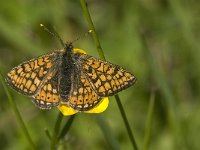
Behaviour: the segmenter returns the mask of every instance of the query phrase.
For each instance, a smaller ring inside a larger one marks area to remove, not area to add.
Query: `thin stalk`
[[[134,137],[130,126],[124,110],[122,104],[120,100],[119,95],[115,95],[115,98],[116,100],[121,114],[125,125],[126,127],[127,132],[130,140],[131,140],[132,145],[135,150],[138,150],[138,148]]]
[[[51,142],[52,138],[48,129],[46,127],[44,130],[46,135]]]
[[[61,132],[58,138],[58,140],[62,139],[68,132],[74,120],[76,115],[71,115],[69,119],[68,119]]]
[[[153,90],[150,97],[150,102],[148,110],[147,119],[145,130],[144,140],[144,144],[142,145],[144,145],[143,150],[147,150],[149,146],[151,133],[153,118],[154,107],[155,101],[155,94]]]
[[[51,140],[51,150],[55,150],[56,148],[56,146],[58,142],[58,137],[60,130],[61,123],[63,118],[63,114],[60,112],[59,112],[55,125]]]
[[[102,48],[100,44],[99,39],[98,37],[93,23],[85,0],[80,0],[84,14],[86,18],[89,28],[93,31],[92,34],[94,40],[97,48],[98,53],[101,59],[105,60],[105,56]],[[116,95],[115,98],[117,102],[119,108],[123,119],[130,139],[133,146],[135,150],[137,150],[137,145],[136,143],[132,132],[128,121],[120,99],[118,95]]]
[[[97,35],[95,28],[90,15],[89,11],[87,7],[86,1],[84,0],[80,0],[84,14],[86,18],[89,28],[92,30],[92,34],[95,44],[97,48],[98,53],[101,59],[105,60],[105,56],[103,52],[102,48],[100,44],[100,42]]]
[[[110,129],[107,123],[102,117],[101,115],[97,115],[99,116],[95,116],[95,120],[99,123],[98,124],[103,132],[103,134],[105,138],[105,139],[109,145],[110,147],[110,149],[115,150],[120,150],[120,146],[118,142],[114,136],[112,131],[111,128]]]
[[[150,63],[151,70],[156,82],[157,83],[164,98],[165,110],[166,115],[169,126],[174,134],[175,142],[176,140],[175,145],[177,147],[182,147],[182,149],[186,147],[182,145],[186,142],[183,142],[183,136],[179,136],[181,135],[180,128],[181,130],[179,121],[177,118],[175,104],[175,98],[168,81],[167,83],[168,78],[165,75],[161,68],[157,65],[155,60],[157,60],[152,56],[154,55],[149,48],[148,45],[147,35],[141,32],[140,34],[143,47],[147,55],[147,58]]]
[[[1,73],[0,74],[0,79],[3,86],[5,92],[9,100],[11,106],[13,110],[15,115],[16,115],[16,118],[26,138],[29,143],[31,148],[35,150],[36,150],[36,148],[35,144],[34,144],[32,139],[27,129],[23,120],[17,107],[15,102],[12,97],[9,91],[8,90],[7,86],[6,85],[3,77]]]

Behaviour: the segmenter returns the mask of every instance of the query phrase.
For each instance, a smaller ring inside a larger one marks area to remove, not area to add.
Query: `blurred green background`
[[[151,130],[149,145],[147,144],[148,149],[153,150],[200,150],[200,100],[200,44],[199,40],[200,26],[200,1],[190,0],[128,0],[124,1],[116,0],[88,0],[88,6],[103,49],[107,60],[124,67],[135,75],[138,79],[136,84],[130,88],[120,93],[121,101],[125,110],[139,149],[143,149],[144,145],[144,138],[147,133],[146,128]],[[70,0],[7,0],[0,2],[0,71],[5,75],[13,67],[24,61],[46,53],[53,50],[62,48],[57,40],[39,26],[40,22],[50,28],[55,27],[57,31],[65,42],[72,40],[88,31],[88,26],[81,7],[80,1]],[[59,149],[86,150],[92,150],[113,149],[112,144],[108,141],[111,140],[118,149],[133,149],[116,102],[113,96],[111,97],[108,109],[103,114],[86,114],[82,113],[77,115],[73,123],[69,132],[60,143]],[[49,140],[45,134],[44,129],[46,128],[52,132],[58,112],[57,108],[47,111],[39,110],[31,101],[31,99],[10,90],[13,97],[24,120],[32,138],[38,149],[49,149]],[[29,149],[29,145],[18,123],[5,93],[0,83],[0,149]],[[84,49],[88,54],[98,57],[94,41],[92,40],[91,36],[87,36],[74,43],[74,46]],[[148,124],[147,118],[151,95],[155,95],[155,105],[153,109],[152,126]],[[103,123],[109,131],[109,138],[105,133],[105,129],[101,127]],[[65,122],[69,117],[64,117]],[[101,120],[95,118],[99,116]]]

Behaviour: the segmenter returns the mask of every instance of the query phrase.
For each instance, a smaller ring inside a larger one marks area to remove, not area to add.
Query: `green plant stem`
[[[58,138],[58,140],[62,139],[68,132],[74,120],[76,115],[74,114],[75,115],[71,115],[70,117],[67,121],[62,130]]]
[[[110,147],[110,149],[115,150],[120,150],[120,146],[116,138],[115,138],[111,129],[107,123],[102,117],[101,115],[97,115],[99,116],[95,116],[95,119],[99,126],[100,126],[101,130],[102,131],[105,138]]]
[[[150,141],[151,131],[153,119],[154,106],[155,102],[155,94],[153,90],[150,97],[150,102],[148,110],[147,122],[146,123],[145,132],[144,139],[143,150],[147,150],[149,146]]]
[[[116,100],[121,113],[123,120],[127,130],[128,135],[131,141],[133,148],[136,150],[138,149],[137,146],[136,142],[134,137],[130,126],[124,110],[122,104],[118,95],[115,95],[115,98]]]
[[[148,46],[148,38],[149,38],[147,33],[143,33],[141,32],[140,34],[143,47],[147,55],[147,58],[150,63],[149,62],[151,69],[153,77],[154,75],[155,81],[158,85],[162,95],[163,95],[164,99],[165,111],[167,118],[168,123],[170,128],[171,128],[173,135],[174,133],[175,145],[177,147],[182,147],[182,149],[185,148],[183,140],[183,136],[179,136],[183,133],[180,132],[181,128],[179,121],[177,118],[175,104],[175,97],[173,93],[169,84],[168,79],[165,75],[161,68],[156,64],[156,59],[153,57],[154,55]]]
[[[52,138],[48,129],[46,127],[44,130],[46,135],[51,142]]]
[[[23,120],[17,107],[16,104],[8,90],[7,86],[6,85],[3,77],[1,73],[0,74],[0,79],[2,83],[4,90],[8,98],[10,103],[15,115],[16,115],[16,117],[20,125],[20,127],[21,127],[24,134],[29,143],[31,148],[35,150],[36,150],[36,146],[35,146],[31,137],[27,129]]]
[[[93,32],[92,31],[92,35],[96,45],[98,53],[101,59],[105,60],[105,56],[104,54],[101,46],[93,23],[85,0],[80,0],[83,10],[85,16],[88,23],[88,25]],[[130,139],[133,146],[135,150],[137,150],[137,145],[136,143],[132,132],[128,121],[120,99],[118,95],[115,95],[116,100],[122,116],[125,125]]]
[[[105,56],[104,54],[98,38],[97,34],[95,30],[95,28],[90,15],[89,11],[87,7],[86,2],[85,0],[80,0],[84,14],[85,16],[89,27],[92,31],[92,35],[97,48],[98,53],[101,59],[105,60]]]
[[[56,148],[56,146],[58,142],[58,136],[60,129],[61,123],[63,118],[63,114],[60,112],[59,112],[55,125],[51,140],[51,150],[55,150]]]

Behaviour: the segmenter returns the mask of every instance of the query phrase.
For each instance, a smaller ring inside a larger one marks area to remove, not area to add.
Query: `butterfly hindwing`
[[[55,70],[51,70],[51,71],[46,78],[42,82],[40,89],[36,92],[36,94],[32,96],[33,98],[33,100],[32,100],[39,108],[44,109],[49,109],[55,106],[59,105],[60,100],[58,84],[59,82],[58,80],[59,76],[58,71],[54,69]]]
[[[102,97],[106,97],[111,96],[117,93],[122,90],[127,88],[133,84],[135,82],[136,78],[130,73],[121,67],[119,67],[119,66],[96,58],[88,55],[82,55],[81,54],[80,59],[82,62],[82,69],[85,75],[89,80],[92,86],[96,91],[97,94]]]
[[[87,78],[85,77],[83,73],[77,73],[79,74],[75,75],[71,92],[69,99],[68,105],[72,107],[74,109],[80,111],[85,111],[89,110],[93,108],[100,102],[102,98],[96,94],[95,90],[92,88],[91,84]]]
[[[22,94],[30,96],[35,94],[40,86],[43,80],[48,73],[50,69],[53,65],[53,61],[55,56],[55,53],[54,52],[49,54],[40,56],[40,57],[32,59],[21,64],[16,67],[15,67],[9,72],[8,73],[6,79],[8,83],[12,87],[17,91]]]

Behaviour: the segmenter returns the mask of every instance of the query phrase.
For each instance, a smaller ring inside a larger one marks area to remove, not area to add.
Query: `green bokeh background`
[[[136,140],[139,149],[143,149],[145,130],[147,122],[148,109],[151,95],[155,93],[155,105],[153,114],[150,141],[148,149],[153,150],[199,150],[200,148],[200,95],[200,44],[199,40],[200,26],[200,2],[193,0],[128,0],[124,1],[116,0],[88,0],[88,7],[107,60],[124,67],[135,75],[138,79],[136,84],[128,89],[120,93],[120,97]],[[13,67],[24,61],[46,53],[53,50],[62,48],[57,40],[39,26],[40,22],[50,28],[55,27],[57,32],[59,33],[64,41],[74,40],[79,36],[85,34],[89,29],[81,6],[80,1],[70,0],[5,0],[0,2],[0,71],[5,75]],[[109,143],[101,125],[102,123],[109,129],[109,133],[118,149],[132,149],[132,147],[117,105],[115,99],[111,97],[108,109],[103,114],[86,114],[82,113],[77,115],[69,132],[60,143],[59,149],[86,150],[95,150],[110,149],[113,147]],[[31,99],[10,90],[13,97],[24,120],[32,138],[38,149],[49,149],[49,140],[45,134],[44,129],[46,128],[51,132],[53,129],[58,112],[57,108],[47,111],[39,110],[31,101]],[[1,84],[0,85],[0,149],[29,149],[29,145],[20,127]],[[93,56],[98,57],[94,41],[92,40],[91,35],[78,40],[74,43],[74,47],[78,47],[83,49],[89,54]],[[98,115],[102,120],[96,119]],[[64,117],[65,122],[69,117]]]

